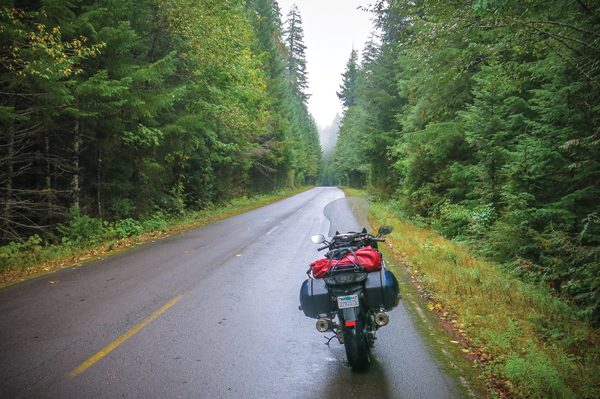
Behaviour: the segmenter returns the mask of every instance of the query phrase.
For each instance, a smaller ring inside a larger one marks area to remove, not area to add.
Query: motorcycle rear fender
[[[342,313],[343,323],[347,326],[352,323],[356,324],[355,323],[360,310],[360,306],[355,308],[348,308],[342,309]]]

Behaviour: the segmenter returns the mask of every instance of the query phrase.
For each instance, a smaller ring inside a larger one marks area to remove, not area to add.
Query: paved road
[[[313,320],[304,317],[298,309],[298,294],[308,264],[319,257],[310,235],[327,232],[328,224],[321,211],[327,203],[344,195],[336,188],[316,188],[277,203],[183,234],[163,239],[111,257],[75,268],[69,268],[0,290],[0,398],[350,398],[460,398],[453,382],[441,373],[420,339],[406,310],[401,306],[390,313],[392,323],[379,331],[371,370],[366,373],[354,373],[347,364],[343,347],[335,341],[328,347],[322,334],[316,331]]]

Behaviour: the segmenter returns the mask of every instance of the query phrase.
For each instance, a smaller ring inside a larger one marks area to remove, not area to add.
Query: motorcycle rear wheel
[[[370,364],[370,346],[367,341],[367,332],[365,327],[364,316],[361,315],[357,318],[355,327],[343,327],[344,343],[346,355],[349,363],[353,370],[360,371],[367,370]]]

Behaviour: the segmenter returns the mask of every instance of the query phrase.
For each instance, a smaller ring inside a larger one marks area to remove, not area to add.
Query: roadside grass
[[[438,367],[456,383],[456,387],[462,395],[461,397],[482,398],[488,397],[487,387],[478,378],[480,374],[479,369],[473,366],[471,362],[467,361],[461,346],[451,330],[440,328],[440,318],[435,312],[429,312],[421,293],[412,279],[410,274],[406,272],[400,259],[394,256],[390,249],[380,244],[379,248],[386,262],[386,267],[393,271],[398,280],[402,296],[401,305],[409,312],[411,320],[420,333],[420,338],[425,341],[431,355],[438,360]],[[394,311],[389,316],[395,318]]]
[[[225,219],[287,198],[312,188],[312,186],[293,190],[283,190],[267,195],[260,195],[235,199],[226,204],[197,212],[186,212],[176,216],[166,216],[159,212],[143,222],[127,219],[104,225],[98,220],[85,217],[79,217],[74,219],[79,225],[62,226],[63,237],[61,242],[48,245],[44,245],[41,238],[34,236],[24,243],[13,243],[0,248],[0,287],[15,282],[37,275],[53,271],[63,267],[80,265],[84,262],[109,256],[145,243],[200,227],[212,222]]]
[[[451,323],[457,336],[463,344],[465,356],[481,371],[480,379],[487,384],[493,397],[542,398],[600,398],[600,332],[575,319],[576,310],[566,303],[554,297],[545,287],[528,285],[505,273],[496,265],[473,256],[466,247],[445,239],[429,230],[417,227],[396,217],[392,209],[383,203],[372,203],[370,218],[374,228],[385,224],[393,226],[394,232],[386,238],[388,246],[410,274],[417,288],[430,303],[429,308],[438,314],[442,322]],[[347,195],[366,196],[364,192],[346,189]]]

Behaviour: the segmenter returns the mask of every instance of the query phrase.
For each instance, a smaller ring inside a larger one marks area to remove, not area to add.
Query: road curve
[[[334,341],[326,347],[324,336],[315,329],[314,320],[306,318],[298,308],[298,292],[309,264],[320,256],[309,239],[310,235],[327,232],[328,223],[322,214],[324,205],[344,195],[340,189],[320,187],[265,207],[182,234],[163,239],[111,257],[29,280],[0,290],[0,398],[350,398],[462,398],[456,383],[442,373],[418,334],[408,313],[402,305],[390,313],[391,324],[379,331],[370,372],[354,373],[347,364],[343,347]]]

